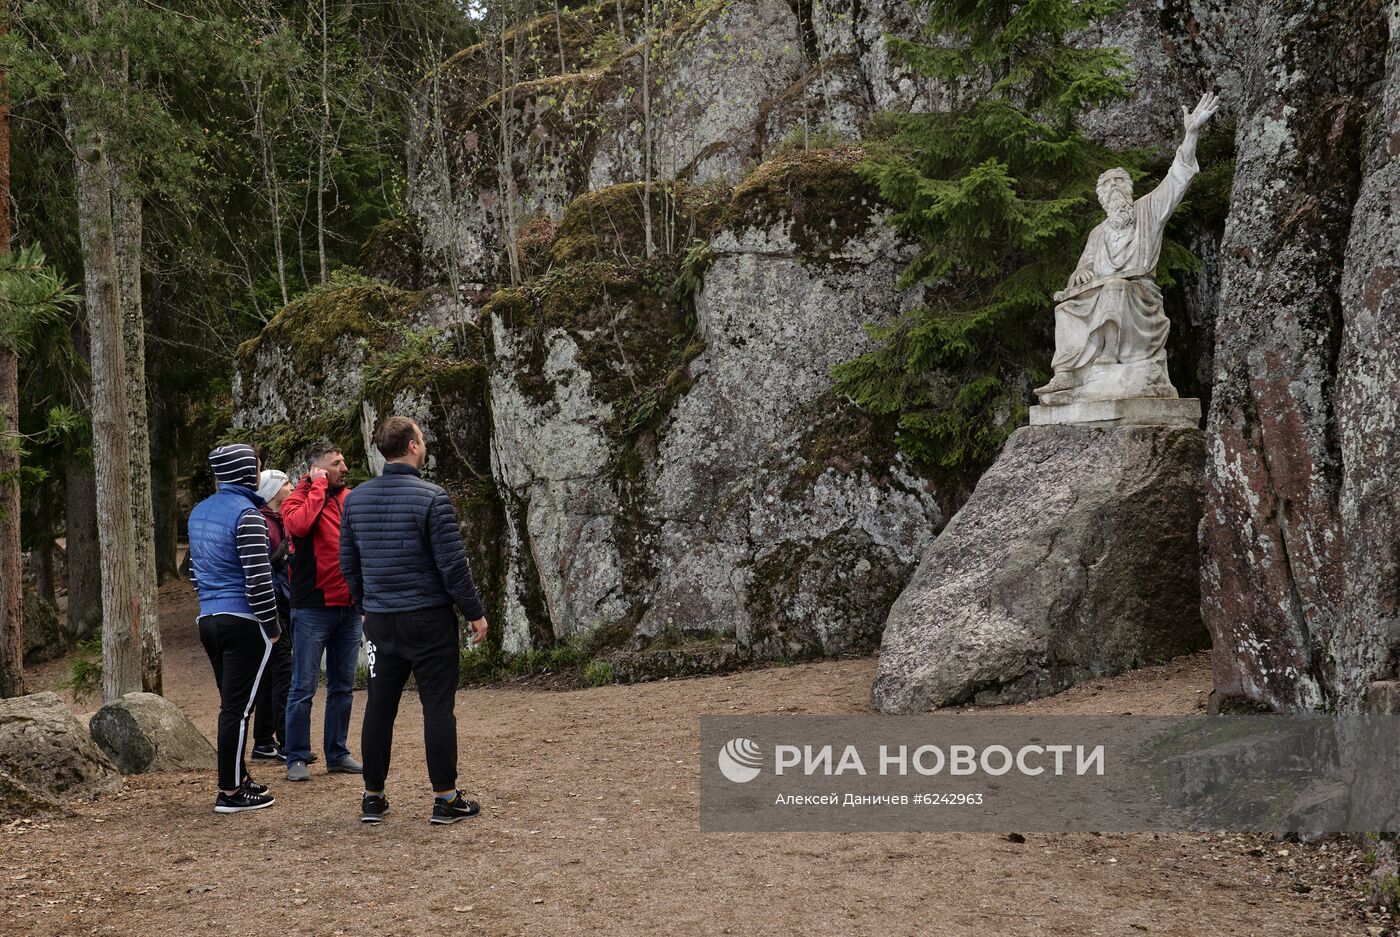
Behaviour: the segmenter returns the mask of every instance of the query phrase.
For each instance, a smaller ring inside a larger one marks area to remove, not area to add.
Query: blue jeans
[[[327,764],[334,764],[351,755],[346,745],[350,719],[353,688],[361,638],[361,617],[354,607],[292,608],[293,633],[291,679],[286,712],[286,761],[305,761],[310,757],[312,703],[318,682],[322,652],[326,658],[327,688],[323,743]]]

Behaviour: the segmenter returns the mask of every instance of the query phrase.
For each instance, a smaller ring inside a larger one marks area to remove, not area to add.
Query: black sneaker
[[[434,807],[429,821],[433,824],[451,824],[477,815],[480,811],[480,807],[477,802],[465,798],[459,789],[451,801],[446,801],[440,798],[434,798]]]
[[[285,755],[281,748],[275,744],[269,744],[265,745],[255,745],[252,749],[252,759],[259,761],[273,761],[285,763]]]
[[[379,823],[389,810],[388,798],[383,795],[375,795],[365,794],[362,798],[362,810],[361,821],[365,823]]]
[[[216,798],[215,813],[228,814],[265,808],[275,804],[274,798],[266,794],[255,794],[245,788],[238,791],[231,796],[220,792]]]
[[[269,790],[268,786],[253,781],[250,777],[245,778],[241,789],[257,796],[266,795]]]

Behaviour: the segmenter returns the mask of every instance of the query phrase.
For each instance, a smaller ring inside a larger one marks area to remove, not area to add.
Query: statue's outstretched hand
[[[1211,117],[1215,114],[1219,107],[1219,97],[1212,92],[1208,91],[1201,97],[1194,110],[1189,111],[1183,104],[1182,108],[1183,120],[1187,133],[1198,132]]]

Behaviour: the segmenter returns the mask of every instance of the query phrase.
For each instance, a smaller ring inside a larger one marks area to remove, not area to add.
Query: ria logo
[[[718,765],[725,778],[734,783],[747,783],[758,776],[762,762],[762,753],[759,745],[750,739],[741,737],[730,740],[721,750],[718,756]]]

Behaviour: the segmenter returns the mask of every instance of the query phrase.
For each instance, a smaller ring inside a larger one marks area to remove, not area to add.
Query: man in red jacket
[[[353,686],[361,639],[361,620],[339,566],[341,511],[347,492],[344,482],[349,470],[339,448],[325,439],[311,445],[305,457],[309,470],[282,505],[282,519],[292,542],[291,573],[292,675],[286,710],[285,749],[288,781],[309,781],[312,703],[318,680],[322,653],[326,658],[327,689],[323,744],[328,772],[360,774],[363,768],[347,748]]]

